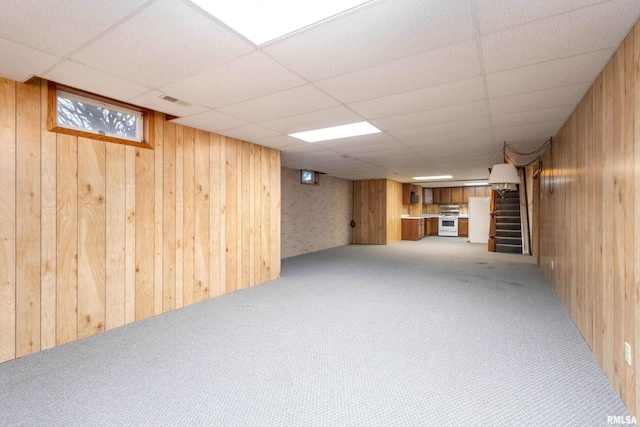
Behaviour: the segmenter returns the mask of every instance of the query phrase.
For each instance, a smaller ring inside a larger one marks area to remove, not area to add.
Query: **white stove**
[[[439,218],[439,222],[438,235],[443,236],[458,237],[458,216],[450,215],[441,215]]]

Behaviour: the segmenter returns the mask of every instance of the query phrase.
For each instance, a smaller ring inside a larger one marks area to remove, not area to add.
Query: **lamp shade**
[[[496,185],[505,184],[520,184],[520,179],[514,165],[507,163],[502,164],[497,164],[493,166],[488,182],[490,184]]]

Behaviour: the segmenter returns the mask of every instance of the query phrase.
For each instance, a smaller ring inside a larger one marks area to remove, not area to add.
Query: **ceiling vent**
[[[186,102],[170,96],[165,94],[160,96],[161,99],[174,103],[185,107],[190,105],[190,104]]]

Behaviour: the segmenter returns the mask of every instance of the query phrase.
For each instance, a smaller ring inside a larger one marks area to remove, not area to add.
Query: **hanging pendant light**
[[[503,164],[497,164],[492,167],[488,183],[492,185],[492,189],[497,191],[502,198],[506,192],[516,190],[516,184],[520,184],[520,179],[516,167],[512,164],[506,162],[506,141],[503,145]]]

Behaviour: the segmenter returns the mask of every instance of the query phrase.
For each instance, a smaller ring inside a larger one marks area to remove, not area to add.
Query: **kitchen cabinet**
[[[440,204],[450,204],[451,202],[451,187],[442,187],[444,188],[440,188]]]
[[[479,186],[477,187],[476,188],[476,197],[490,197],[492,192],[492,190],[491,186]]]
[[[432,191],[432,203],[435,204],[440,204],[440,196],[441,192],[439,191],[442,189],[438,188],[433,188]]]
[[[468,204],[469,202],[469,198],[472,197],[476,197],[476,188],[478,187],[472,186],[467,186],[463,188],[463,201],[462,203]]]
[[[427,218],[426,221],[426,228],[425,235],[428,236],[438,236],[439,218],[435,217],[433,218]]]
[[[418,240],[424,237],[425,233],[425,218],[402,218],[401,239],[404,240]]]
[[[451,190],[451,203],[456,204],[464,203],[463,202],[463,188],[461,187],[452,187]]]
[[[458,236],[461,237],[468,237],[468,218],[459,218],[458,221]]]
[[[423,204],[433,204],[433,192],[431,188],[428,188],[424,187],[423,190]]]
[[[403,184],[403,202],[402,200],[403,205],[417,204],[419,200],[419,197],[417,193],[418,187],[414,185],[410,184]]]

